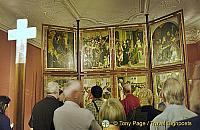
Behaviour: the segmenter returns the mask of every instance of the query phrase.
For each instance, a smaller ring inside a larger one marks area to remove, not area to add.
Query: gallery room
[[[200,130],[200,101],[199,93],[200,89],[200,8],[200,0],[0,0],[0,111],[0,130],[101,130],[178,130],[176,129],[184,130],[188,129]]]

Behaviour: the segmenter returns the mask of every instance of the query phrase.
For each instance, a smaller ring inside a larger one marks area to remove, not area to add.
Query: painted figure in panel
[[[115,39],[116,57],[116,63],[117,67],[134,67],[144,66],[145,62],[145,52],[143,36],[143,31],[144,30],[140,29],[135,30],[130,28],[131,29],[117,29],[115,32]]]
[[[47,67],[50,68],[61,68],[74,69],[75,64],[74,63],[74,37],[72,32],[59,31],[53,30],[49,30],[48,33],[47,40],[48,38],[47,51]]]
[[[109,33],[108,31],[101,31],[97,32],[93,31],[91,32],[87,32],[83,33],[83,64],[84,62],[83,68],[86,69],[96,69],[109,68],[110,66],[110,56]]]
[[[181,49],[180,45],[179,30],[178,26],[175,23],[169,22],[162,24],[156,28],[154,32],[152,37],[153,41],[153,49],[154,63],[155,65],[166,64],[171,64],[176,62],[180,62],[181,60]]]

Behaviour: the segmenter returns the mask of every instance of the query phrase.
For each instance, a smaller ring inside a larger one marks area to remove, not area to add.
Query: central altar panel
[[[146,68],[147,62],[147,46],[145,29],[145,25],[143,24],[139,25],[127,26],[120,26],[115,28],[114,31],[115,58],[115,65],[116,69],[120,69],[142,68]]]
[[[110,43],[111,35],[111,30],[108,29],[108,28],[105,28],[101,29],[89,29],[91,30],[86,29],[81,31],[81,52],[81,59],[82,63],[81,70],[84,71],[89,71],[106,70],[110,70],[111,68],[111,41]]]

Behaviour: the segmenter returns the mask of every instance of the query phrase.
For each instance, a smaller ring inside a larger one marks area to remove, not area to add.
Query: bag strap
[[[93,99],[92,101],[95,107],[97,112],[99,113],[99,109],[98,109],[97,105]]]

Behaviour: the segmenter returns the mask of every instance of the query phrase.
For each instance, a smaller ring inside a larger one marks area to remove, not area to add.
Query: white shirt
[[[171,123],[176,123],[174,122],[190,118],[198,115],[189,110],[183,105],[178,105],[172,104],[174,105],[168,105],[163,112],[154,118],[151,124],[150,129],[151,130],[167,130],[167,128],[169,128]]]
[[[63,106],[59,108],[54,111],[54,116],[53,120],[54,122],[55,130],[87,130],[92,126],[91,130],[92,129],[97,130],[101,130],[101,128],[95,120],[95,118],[91,112],[89,110],[82,108],[77,104],[71,101],[66,101]]]

